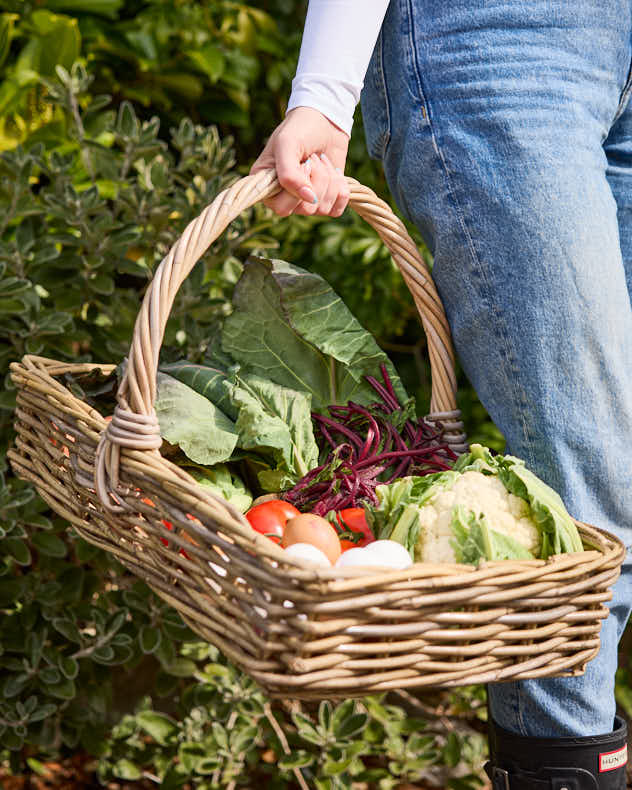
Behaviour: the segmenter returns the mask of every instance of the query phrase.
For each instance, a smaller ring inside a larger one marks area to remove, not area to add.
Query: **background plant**
[[[139,304],[154,268],[184,228],[218,192],[246,171],[282,112],[296,58],[304,9],[298,4],[276,0],[255,3],[94,0],[8,1],[0,18],[0,244],[0,372],[6,385],[0,396],[0,447],[10,443],[14,394],[7,376],[9,363],[27,353],[75,361],[119,362],[126,354]],[[42,761],[80,749],[100,758],[100,778],[142,776],[151,780],[198,787],[241,786],[258,777],[277,786],[349,787],[352,780],[385,789],[405,780],[462,788],[479,786],[484,708],[481,688],[434,696],[420,695],[321,707],[273,702],[208,646],[200,645],[178,616],[109,556],[85,543],[23,483],[13,478],[3,459],[0,463],[0,752],[14,770],[40,771]],[[323,273],[392,357],[423,412],[429,396],[429,373],[424,342],[411,298],[374,231],[349,211],[338,221],[294,217],[281,221],[259,205],[244,214],[210,249],[181,289],[168,326],[163,351],[166,358],[202,359],[218,318],[225,312],[244,257],[254,250],[285,258]],[[359,118],[349,150],[349,172],[387,198],[381,170],[366,157]],[[459,398],[472,435],[502,448],[502,440],[465,381]]]

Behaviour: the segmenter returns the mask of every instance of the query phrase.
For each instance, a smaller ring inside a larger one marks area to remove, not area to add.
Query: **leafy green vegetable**
[[[377,486],[376,493],[379,502],[378,506],[365,504],[365,512],[368,523],[377,539],[391,539],[396,540],[408,548],[409,544],[418,542],[405,534],[407,529],[415,532],[419,536],[418,509],[428,503],[440,489],[446,490],[452,487],[459,474],[451,470],[420,476],[409,476],[398,479],[394,483]],[[416,518],[412,519],[415,512]],[[410,505],[415,506],[411,510]]]
[[[534,559],[533,555],[520,543],[512,537],[494,530],[490,527],[486,518],[482,513],[478,518],[475,513],[461,505],[454,505],[452,512],[451,528],[454,534],[454,539],[450,542],[454,550],[457,562],[476,564],[482,559],[490,560],[521,559]]]
[[[264,490],[276,492],[291,486],[318,463],[318,447],[315,441],[311,419],[310,395],[281,386],[253,375],[236,378],[236,383],[227,385],[231,401],[239,408],[236,426],[239,435],[238,446],[245,450],[252,450],[264,455],[272,455],[276,469],[260,471],[257,477]]]
[[[408,397],[393,366],[372,337],[358,322],[341,300],[321,277],[283,261],[251,258],[247,262],[233,293],[233,312],[225,319],[221,343],[223,349],[250,372],[292,389],[306,392],[311,395],[313,409],[319,413],[331,404],[343,404],[350,400],[367,405],[375,400],[375,393],[363,377],[368,374],[375,375],[381,364],[385,364],[399,400],[404,404]]]
[[[172,444],[178,445],[189,458],[199,464],[212,465],[229,459],[237,444],[238,432],[234,423],[210,401],[197,393],[190,387],[165,373],[159,372],[157,378],[157,392],[155,408],[160,426],[161,436]]]
[[[460,457],[455,465],[454,469],[463,472],[473,469],[484,473],[497,475],[508,491],[525,500],[530,506],[532,518],[542,536],[541,558],[545,559],[554,554],[570,552],[583,551],[583,545],[575,524],[569,515],[559,494],[526,468],[522,460],[510,455],[501,455],[493,456],[487,448],[473,444],[469,453]]]
[[[208,489],[214,494],[225,499],[236,508],[244,513],[252,504],[253,498],[240,477],[229,469],[228,465],[221,463],[210,468],[199,466],[192,466],[186,465],[185,468],[200,485]]]
[[[212,402],[234,421],[238,418],[239,410],[231,400],[229,390],[226,386],[226,382],[230,380],[239,366],[204,365],[194,364],[185,360],[160,366],[160,370],[178,379]]]
[[[290,487],[318,463],[318,447],[314,437],[311,416],[311,400],[309,394],[284,387],[252,374],[241,374],[237,364],[227,371],[218,366],[209,367],[179,362],[164,366],[161,370],[167,371],[179,380],[187,382],[191,387],[234,419],[234,429],[238,435],[236,448],[256,453],[264,463],[257,471],[258,481],[264,491],[276,492]]]

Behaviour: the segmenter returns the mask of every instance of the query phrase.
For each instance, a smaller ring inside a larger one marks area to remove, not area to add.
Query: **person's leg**
[[[632,313],[619,241],[616,204],[606,176],[607,162],[602,145],[620,108],[630,64],[630,10],[628,0],[593,0],[497,4],[472,0],[441,4],[425,0],[396,0],[390,5],[361,98],[370,152],[383,159],[389,186],[401,210],[419,227],[434,253],[434,276],[447,312],[460,361],[486,408],[507,439],[508,448],[561,494],[570,512],[579,519],[613,531],[632,546]],[[602,628],[602,649],[582,677],[494,684],[488,688],[492,717],[506,730],[532,737],[588,736],[611,731],[615,712],[613,688],[618,640],[632,605],[632,574],[626,570],[617,586],[610,616]]]

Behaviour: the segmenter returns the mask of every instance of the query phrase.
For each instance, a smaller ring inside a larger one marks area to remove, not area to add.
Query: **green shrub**
[[[158,138],[158,122],[139,122],[132,106],[124,102],[115,114],[97,97],[80,110],[90,80],[80,66],[69,73],[59,67],[60,81],[48,85],[49,96],[61,111],[64,123],[58,134],[41,135],[27,147],[4,153],[0,159],[0,370],[7,386],[2,396],[2,446],[10,442],[13,399],[7,374],[8,363],[28,352],[68,360],[120,361],[127,352],[140,300],[154,267],[185,227],[235,176],[231,141],[220,141],[216,131],[185,120],[170,133],[169,145]],[[51,514],[29,486],[9,475],[4,461],[0,483],[0,585],[1,673],[0,728],[3,746],[17,751],[25,742],[52,749],[81,743],[88,750],[96,732],[116,722],[116,708],[111,709],[111,665],[125,665],[129,673],[151,651],[168,672],[177,660],[175,643],[190,634],[174,613],[145,592],[133,596],[134,579],[108,556],[68,533],[65,521]],[[175,354],[201,359],[215,321],[224,310],[240,265],[234,253],[258,242],[258,233],[270,223],[262,208],[254,208],[234,223],[232,230],[216,242],[181,290],[167,333],[166,345]]]
[[[96,79],[95,91],[114,96],[117,104],[125,100],[132,101],[147,118],[157,114],[166,127],[186,116],[203,125],[218,124],[223,134],[239,129],[239,150],[251,146],[251,152],[262,143],[261,130],[266,136],[279,118],[294,69],[300,41],[300,23],[307,4],[277,0],[249,4],[228,0],[76,0],[5,0],[0,20],[0,150],[25,139],[38,126],[56,121],[59,114],[47,106],[39,77],[53,77],[58,63],[68,70],[79,56]]]
[[[352,787],[352,782],[382,790],[391,790],[402,782],[433,779],[439,787],[467,790],[481,787],[479,772],[485,747],[483,735],[457,719],[443,719],[460,725],[460,731],[449,732],[424,718],[409,715],[403,707],[391,704],[383,696],[339,703],[322,702],[318,705],[271,704],[253,682],[246,679],[221,657],[216,649],[204,644],[189,643],[182,651],[202,664],[195,674],[196,682],[182,693],[180,708],[170,717],[152,708],[150,698],[144,699],[135,715],[126,715],[114,729],[98,765],[101,781],[154,776],[164,790],[180,787],[186,782],[199,790],[257,785],[272,790],[300,787],[335,790]]]

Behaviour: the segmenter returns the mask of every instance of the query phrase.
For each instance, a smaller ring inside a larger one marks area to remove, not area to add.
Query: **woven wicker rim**
[[[118,405],[98,447],[95,474],[95,484],[103,505],[117,511],[122,505],[113,504],[110,494],[118,488],[121,447],[156,453],[161,444],[159,427],[154,408],[158,359],[166,325],[178,290],[196,263],[210,245],[242,211],[280,191],[280,186],[274,170],[267,170],[241,179],[218,195],[199,217],[191,222],[160,264],[146,293],[136,321],[125,373],[117,395]],[[441,300],[424,262],[403,224],[384,201],[354,179],[346,178],[350,188],[349,206],[374,227],[391,252],[415,301],[427,339],[432,381],[429,421],[441,423],[448,444],[458,453],[466,449],[465,436],[456,403],[456,381],[453,350],[449,328]]]

